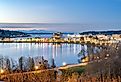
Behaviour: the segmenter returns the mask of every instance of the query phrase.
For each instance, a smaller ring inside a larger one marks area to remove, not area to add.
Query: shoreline
[[[39,43],[37,44],[42,43],[47,43],[60,44],[65,44],[63,43],[68,44],[75,44],[86,45],[99,46],[108,46],[108,45],[120,43],[121,42],[118,42],[110,43],[106,41],[102,42],[96,42],[98,43],[93,42],[89,41],[91,42],[87,41],[89,42],[77,42],[79,41],[75,42],[71,41],[73,42],[66,42],[68,41],[62,42],[58,42],[52,41],[54,42],[46,41],[47,42],[39,41],[0,41],[0,43],[35,43],[35,44]]]

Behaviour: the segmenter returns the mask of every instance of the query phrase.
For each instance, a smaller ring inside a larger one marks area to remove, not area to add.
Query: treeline
[[[100,53],[96,53],[94,57],[94,60],[87,65],[86,68],[86,73],[89,75],[97,75],[103,77],[108,77],[106,76],[111,77],[116,77],[121,76],[121,44],[112,44],[114,45],[110,45],[103,49],[102,49]]]
[[[8,38],[21,37],[26,37],[31,36],[27,34],[22,32],[16,31],[3,30],[0,29],[0,38]]]
[[[121,34],[121,30],[117,31],[90,31],[79,33],[82,35],[88,35],[90,34],[95,35],[99,34],[108,35],[117,34]]]
[[[48,60],[46,60],[42,57],[44,56],[32,57],[23,57],[23,56],[19,58],[17,59],[19,60],[15,60],[8,58],[10,57],[6,57],[0,56],[0,69],[4,71],[3,75],[4,74],[8,74],[15,73],[25,72],[38,70],[45,69],[55,68],[56,66],[54,62],[54,59],[52,59],[52,61],[51,66],[48,62]]]

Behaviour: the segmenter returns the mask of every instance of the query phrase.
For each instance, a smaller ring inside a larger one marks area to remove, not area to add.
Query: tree
[[[51,67],[54,68],[56,67],[54,60],[54,58],[52,58],[52,63]]]
[[[23,57],[20,57],[19,60],[19,66],[21,71],[23,71]]]
[[[3,68],[4,66],[4,57],[2,55],[0,58],[0,68]]]
[[[95,55],[96,59],[91,63],[89,63],[86,67],[86,72],[92,75],[104,76],[105,78],[105,76],[114,77],[115,76],[116,77],[121,76],[121,71],[120,73],[121,67],[121,60],[120,62],[121,58],[121,45],[120,43],[118,48],[117,49],[114,45],[108,46],[106,47],[108,48],[103,49],[100,51],[100,55],[95,54],[97,55]]]
[[[10,60],[8,57],[6,60],[6,67],[8,72],[12,71],[11,70],[11,67]]]
[[[29,57],[28,60],[29,70],[34,70],[35,65],[34,60],[33,58]]]

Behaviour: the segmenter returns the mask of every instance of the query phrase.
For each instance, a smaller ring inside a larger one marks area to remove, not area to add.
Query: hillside
[[[0,38],[9,38],[22,37],[28,37],[29,35],[25,33],[16,31],[3,30],[0,30]]]
[[[94,35],[101,34],[108,35],[117,34],[121,34],[121,30],[117,31],[91,31],[79,33],[82,35],[90,35],[88,34]]]

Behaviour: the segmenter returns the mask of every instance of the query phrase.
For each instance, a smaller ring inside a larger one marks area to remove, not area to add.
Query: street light
[[[2,69],[0,69],[0,73],[3,74],[4,72],[4,70]]]
[[[35,69],[38,70],[40,68],[37,66],[35,66]]]
[[[98,55],[97,58],[98,59],[99,59]]]
[[[106,56],[109,57],[111,55],[107,54]]]
[[[66,64],[66,62],[61,63],[63,64],[64,67]]]

